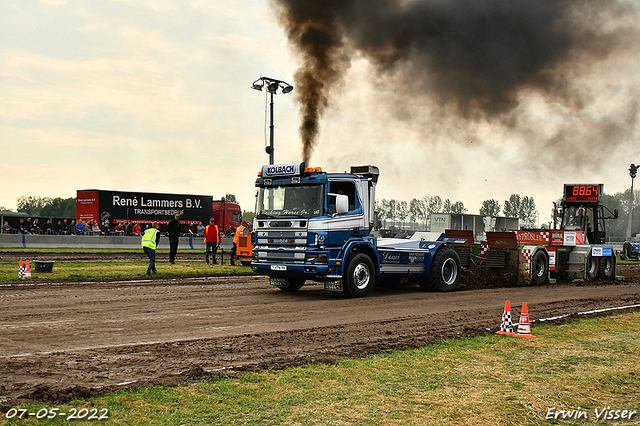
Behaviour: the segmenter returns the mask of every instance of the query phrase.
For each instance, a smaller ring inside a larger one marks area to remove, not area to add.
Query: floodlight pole
[[[640,168],[640,165],[636,165],[632,163],[629,168],[629,172],[631,179],[631,192],[630,196],[629,215],[628,221],[627,238],[631,238],[632,228],[632,216],[634,200],[634,194],[633,190],[634,178],[636,177],[638,168]]]
[[[269,165],[273,165],[275,162],[274,149],[275,151],[274,140],[274,96],[280,89],[280,93],[285,94],[289,93],[293,90],[293,86],[283,81],[266,77],[261,77],[253,83],[252,88],[261,92],[265,86],[270,95],[270,124],[269,129],[270,131],[269,144],[265,149],[269,156]]]
[[[270,138],[269,145],[267,150],[269,157],[269,165],[273,165],[275,160],[274,147],[274,91],[269,90],[270,94]]]

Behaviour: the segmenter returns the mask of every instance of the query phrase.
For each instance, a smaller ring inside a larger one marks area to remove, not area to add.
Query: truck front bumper
[[[333,272],[327,264],[283,264],[261,263],[252,262],[251,267],[255,273],[276,277],[298,277],[308,279],[322,279]]]

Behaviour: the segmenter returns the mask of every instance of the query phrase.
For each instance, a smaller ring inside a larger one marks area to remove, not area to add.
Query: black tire
[[[616,271],[616,256],[605,256],[600,258],[600,262],[599,266],[598,277],[603,280],[607,280],[607,281],[615,279]]]
[[[297,291],[304,286],[306,280],[303,278],[293,278],[289,277],[288,280],[288,286],[286,287],[279,287],[282,291],[293,292]]]
[[[373,263],[369,256],[359,253],[351,257],[347,265],[346,273],[343,278],[343,293],[349,297],[365,297],[371,290],[375,282],[375,273]]]
[[[531,263],[531,283],[534,285],[542,285],[548,281],[548,271],[549,269],[547,257],[543,251],[539,250],[534,254]]]
[[[590,252],[587,257],[585,266],[586,270],[586,276],[588,281],[592,281],[595,280],[598,274],[599,268],[600,263],[598,257],[593,257]]]
[[[251,266],[251,261],[241,261],[241,264],[244,266]]]
[[[434,290],[442,292],[447,292],[454,291],[457,287],[461,278],[461,263],[458,254],[451,248],[443,245],[435,254],[431,264],[429,276],[429,282],[421,285],[421,290]]]

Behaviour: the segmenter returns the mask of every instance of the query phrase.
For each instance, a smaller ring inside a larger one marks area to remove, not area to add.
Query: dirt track
[[[250,277],[163,280],[98,283],[61,283],[0,288],[0,378],[0,402],[21,398],[58,402],[75,397],[102,393],[115,388],[156,383],[174,384],[188,380],[273,366],[281,367],[317,361],[329,361],[427,344],[443,338],[477,335],[496,331],[500,325],[505,299],[512,301],[514,321],[518,319],[522,301],[528,303],[534,331],[538,319],[570,314],[597,309],[640,304],[640,281],[636,267],[619,267],[619,274],[626,275],[628,280],[611,285],[566,284],[541,287],[502,288],[460,291],[452,293],[422,293],[415,287],[376,287],[367,298],[346,300],[341,293],[325,292],[319,285],[309,285],[293,295],[270,287],[264,278]]]

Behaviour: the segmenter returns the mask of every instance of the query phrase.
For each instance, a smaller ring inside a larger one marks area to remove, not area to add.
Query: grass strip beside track
[[[96,248],[74,247],[41,248],[35,248],[31,247],[27,248],[17,247],[4,247],[0,249],[0,253],[4,252],[9,253],[23,252],[28,253],[112,253],[141,253],[141,248]],[[193,253],[194,249],[178,249],[178,253]],[[159,248],[156,252],[169,254],[169,248]],[[202,252],[204,257],[204,248],[198,251]]]
[[[586,319],[560,326],[548,325],[534,328],[535,339],[493,335],[443,342],[430,346],[368,357],[363,359],[341,361],[334,365],[315,364],[278,371],[243,374],[237,377],[202,381],[176,387],[159,386],[112,393],[102,397],[78,401],[56,407],[63,411],[86,409],[108,410],[110,425],[382,425],[535,425],[640,424],[640,414],[634,414],[631,420],[604,421],[595,417],[608,407],[612,410],[640,411],[640,355],[638,349],[640,330],[640,312],[633,312],[606,317]],[[3,413],[0,424],[22,425],[69,424],[63,417],[52,420],[7,420]],[[34,413],[52,406],[31,403],[20,407]],[[97,422],[73,421],[78,425],[93,425]]]
[[[144,277],[149,261],[82,262],[73,262],[55,261],[51,274],[34,272],[33,264],[31,267],[32,273],[31,279],[18,279],[18,262],[10,262],[0,263],[0,282],[17,282],[63,280],[90,280],[94,281],[120,279],[130,279]],[[226,263],[222,265],[208,265],[203,261],[196,261],[178,262],[171,266],[166,260],[155,263],[158,273],[153,275],[157,277],[186,276],[202,276],[214,274],[230,275],[251,273],[250,267],[241,266],[238,261],[234,267]]]

